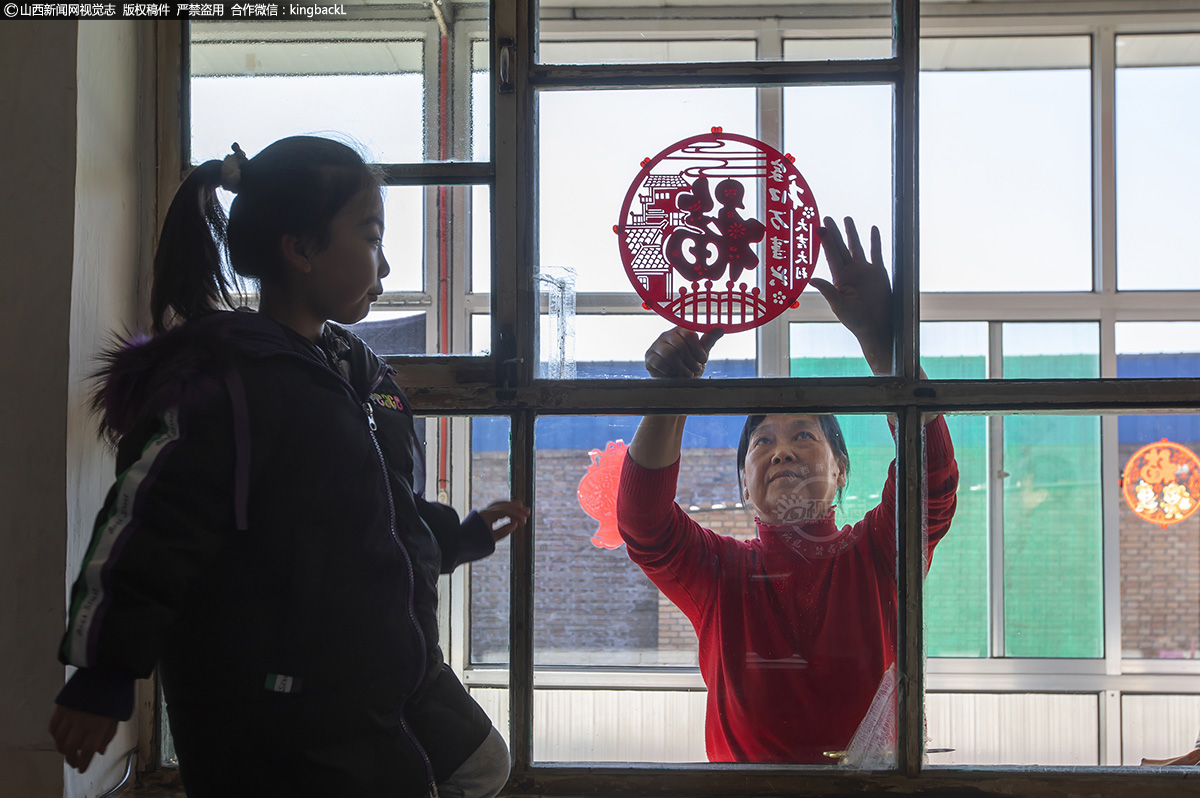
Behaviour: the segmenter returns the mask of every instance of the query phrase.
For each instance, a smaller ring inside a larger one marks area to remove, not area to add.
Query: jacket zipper
[[[408,591],[407,613],[410,624],[416,633],[420,646],[419,668],[414,690],[420,687],[426,675],[427,641],[415,615],[415,575],[411,557],[400,541],[397,533],[395,505],[386,461],[376,435],[377,427],[371,403],[367,400],[362,402],[368,424],[368,432],[376,452],[381,470],[389,512],[389,531],[394,542],[402,554],[406,567]],[[427,753],[411,729],[401,707],[398,714],[402,728],[421,758],[428,782],[430,798],[437,798],[438,792],[432,765]],[[352,386],[342,374],[328,365],[293,350],[280,350],[280,354],[288,354],[320,367],[338,379],[353,397],[358,398]],[[381,368],[376,374],[370,387],[371,391],[380,384],[389,367],[381,363]]]

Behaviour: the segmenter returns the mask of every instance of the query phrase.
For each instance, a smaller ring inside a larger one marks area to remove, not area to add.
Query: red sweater
[[[896,607],[895,462],[890,465],[880,504],[853,526],[836,527],[833,516],[800,525],[773,527],[757,522],[759,538],[743,542],[700,527],[674,501],[679,463],[663,469],[645,469],[626,457],[621,476],[617,511],[619,527],[632,559],[693,624],[699,640],[699,666],[707,688],[706,745],[709,761],[832,763],[823,752],[845,749],[867,710],[888,667],[895,662]],[[940,417],[926,427],[928,486],[926,558],[948,529],[955,509],[958,471],[945,422]]]

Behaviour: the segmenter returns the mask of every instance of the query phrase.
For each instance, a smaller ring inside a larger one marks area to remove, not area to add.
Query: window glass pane
[[[988,365],[989,342],[988,337],[988,324],[984,322],[927,322],[920,325],[921,367],[930,379],[985,379],[989,376]]]
[[[660,334],[671,328],[669,323],[656,315],[644,313],[638,315],[616,314],[542,315],[539,341],[541,350],[539,375],[544,378],[562,379],[579,378],[649,378],[644,361],[645,352]],[[705,377],[726,378],[754,377],[755,373],[755,338],[752,332],[726,335],[713,346],[705,373]]]
[[[1005,654],[1010,657],[1100,657],[1104,655],[1099,418],[1084,416],[1016,415],[1003,417],[1003,534]]]
[[[789,325],[790,377],[848,377],[871,376],[872,372],[863,356],[857,340],[852,333],[839,323],[793,323]]]
[[[938,544],[928,572],[925,587],[925,644],[927,657],[987,657],[989,652],[989,508],[987,419],[979,416],[953,415],[943,417],[952,443],[959,473],[953,522],[947,535]],[[927,435],[926,446],[932,445]]]
[[[543,63],[597,64],[602,63],[682,63],[712,61],[755,61],[756,46],[753,40],[701,41],[671,40],[655,41],[624,40],[608,41],[547,41],[544,37],[539,46],[538,59]]]
[[[489,41],[479,40],[472,43],[471,83],[472,135],[472,158],[476,161],[490,161],[491,145],[490,127],[491,115],[491,97]]]
[[[1003,374],[1006,379],[1042,379],[1099,378],[1099,326],[1094,323],[1007,323],[1002,326],[1003,344]]]
[[[1122,656],[1135,659],[1194,659],[1200,656],[1200,516],[1195,511],[1200,498],[1200,463],[1194,457],[1200,450],[1200,415],[1131,415],[1118,418],[1118,464],[1122,474],[1119,503],[1121,588]]]
[[[458,77],[487,72],[487,60],[473,66],[470,36],[437,37],[438,21],[427,3],[405,2],[377,12],[381,18],[369,20],[339,20],[335,26],[294,22],[254,23],[192,21],[190,28],[191,159],[194,163],[225,156],[234,140],[250,155],[283,136],[302,134],[336,136],[363,150],[369,160],[386,164],[471,159],[474,139],[473,122],[487,117],[487,97],[478,98],[473,109],[471,85],[456,86]],[[457,4],[456,28],[487,31],[487,5]],[[447,63],[449,69],[426,73],[427,64]],[[426,43],[446,51],[426,52]]]
[[[423,243],[425,239],[425,210],[424,205],[426,189],[419,186],[393,186],[385,188],[384,195],[385,224],[383,246],[390,268],[390,274],[382,280],[385,292],[422,291],[425,285],[425,263]]]
[[[423,160],[425,114],[412,112],[423,107],[422,42],[413,39],[366,43],[329,40],[308,42],[248,40],[245,26],[233,42],[218,36],[218,28],[238,27],[236,23],[193,23],[190,84],[193,163],[226,156],[235,140],[250,156],[281,137],[299,134],[332,135],[364,149],[368,159],[379,162],[417,162]]]
[[[841,225],[843,217],[852,216],[865,246],[869,246],[870,227],[877,226],[882,235],[884,260],[890,271],[893,265],[892,230],[892,88],[888,86],[819,86],[784,88],[784,150],[796,158],[795,164],[809,184],[822,217],[831,216]],[[814,271],[814,276],[830,279],[828,266],[823,253]],[[824,302],[814,287],[800,296],[803,303],[810,291],[814,302]],[[838,124],[829,124],[829,119],[838,119]]]
[[[722,125],[727,132],[751,135],[755,129],[755,91],[748,88],[728,89],[544,92],[539,95],[539,226],[540,272],[557,277],[557,270],[574,270],[576,292],[599,291],[627,293],[633,308],[642,305],[622,266],[613,226],[618,223],[623,203],[632,182],[638,177],[643,158],[652,157],[681,139],[708,132],[713,125]],[[655,120],[643,135],[614,135],[614,127],[596,122],[631,118]],[[753,215],[758,196],[747,192],[745,216]]]
[[[1069,694],[1042,692],[1000,693],[978,692],[931,692],[926,695],[926,747],[928,764],[937,766],[990,765],[1083,766],[1100,764],[1099,700],[1097,694]]]
[[[485,293],[490,291],[491,279],[491,247],[492,241],[490,191],[490,186],[477,185],[470,188],[470,230],[471,234],[470,271],[471,291]]]
[[[923,39],[920,117],[921,288],[925,291],[1086,291],[1092,289],[1091,152],[1089,45],[1086,37],[1044,37],[1037,39]],[[1054,225],[1039,225],[1028,220],[1053,219]]]
[[[465,213],[472,198],[480,193],[470,186],[393,186],[385,188],[385,218],[384,249],[391,271],[383,280],[385,291],[366,318],[355,327],[380,355],[460,353],[471,349],[465,333],[460,347],[453,326],[456,315],[454,280],[458,273],[469,273],[472,258],[478,251],[469,225],[471,216],[481,216],[484,227],[491,222],[484,189],[484,212],[470,215]],[[422,290],[427,284],[432,286],[432,291]]]
[[[1200,94],[1200,35],[1117,36],[1116,115],[1118,288],[1122,290],[1159,290],[1200,289],[1200,260],[1184,235],[1146,235],[1146,230],[1189,230],[1200,211],[1200,202],[1193,188],[1200,180],[1200,157],[1195,146],[1195,132],[1200,126],[1200,108],[1190,100]]]
[[[835,6],[775,1],[755,4],[749,13],[739,9],[737,14],[708,2],[587,4],[586,10],[575,0],[540,0],[538,60],[542,63],[594,64],[599,63],[704,62],[771,60],[881,59],[892,55],[890,4],[881,3],[828,13]],[[784,52],[779,50],[780,35],[789,42]]]
[[[470,661],[473,665],[507,665],[509,661],[511,542],[506,539],[499,543],[493,555],[470,565],[469,577],[470,613],[469,617]],[[505,417],[472,418],[470,433],[470,494],[472,507],[486,507],[490,502],[510,497],[509,456],[511,448],[511,421]],[[498,729],[508,729],[496,723]],[[503,708],[507,714],[507,700]]]
[[[1143,765],[1143,759],[1164,760],[1181,756],[1198,747],[1196,740],[1196,718],[1200,716],[1200,695],[1127,695],[1122,695],[1121,710],[1122,742],[1122,765]]]
[[[631,442],[640,419],[628,417],[546,417],[536,426],[535,666],[534,757],[540,761],[693,761],[704,758],[704,714],[736,728],[737,755],[723,732],[708,753],[718,760],[834,763],[848,757],[860,767],[887,767],[892,743],[885,728],[894,711],[894,683],[884,675],[894,658],[894,583],[895,537],[888,469],[896,451],[884,416],[839,416],[851,467],[840,500],[835,493],[845,470],[825,438],[810,449],[792,429],[827,431],[813,416],[769,416],[758,431],[757,447],[777,428],[798,474],[771,479],[751,453],[743,495],[736,479],[737,446],[744,416],[696,416],[686,422],[677,482],[648,469],[638,476],[639,504],[628,504],[656,515],[648,486],[659,478],[682,512],[669,529],[629,514],[622,523],[634,546],[621,539],[616,519],[613,466],[619,441]],[[777,527],[756,529],[748,496],[757,502],[757,515],[781,522]],[[832,501],[834,517],[823,522],[799,522],[801,514],[822,515]],[[671,534],[687,535],[688,546],[656,548]],[[698,664],[705,667],[711,692],[706,695]],[[698,649],[696,628],[711,643]],[[787,460],[766,457],[767,469]],[[714,657],[699,664],[700,650]],[[867,711],[877,695],[876,713]]]
[[[1200,322],[1118,322],[1115,327],[1117,362],[1117,376],[1133,378],[1200,377]]]
[[[427,315],[424,311],[407,311],[384,308],[378,309],[373,308],[362,321],[349,327],[380,356],[415,354],[427,354],[427,333],[426,329]]]

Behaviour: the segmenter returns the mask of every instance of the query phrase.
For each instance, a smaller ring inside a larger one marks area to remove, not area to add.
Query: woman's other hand
[[[671,378],[697,378],[703,375],[711,348],[724,334],[720,329],[710,330],[700,337],[696,332],[680,327],[675,327],[659,336],[645,353],[645,366],[649,374],[654,377]]]
[[[95,754],[104,754],[108,744],[114,737],[118,726],[118,719],[57,705],[49,722],[49,730],[55,741],[57,750],[65,757],[67,764],[81,772],[86,771]]]
[[[497,543],[515,532],[523,530],[529,518],[530,510],[523,502],[515,500],[493,502],[483,509],[478,511],[484,519],[492,533],[493,539]]]
[[[836,317],[858,340],[865,358],[875,374],[890,374],[892,370],[893,340],[891,290],[888,273],[882,258],[881,236],[877,227],[871,228],[871,251],[869,261],[864,251],[852,218],[845,217],[846,243],[831,217],[825,217],[820,233],[833,282],[814,277],[809,281],[825,298]]]

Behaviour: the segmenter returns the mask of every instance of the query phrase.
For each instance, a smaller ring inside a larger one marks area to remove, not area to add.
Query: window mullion
[[[904,381],[916,380],[919,374],[918,183],[919,4],[917,0],[897,0],[894,5],[895,46],[901,69],[893,104],[893,161],[896,245],[894,261],[894,368]],[[899,534],[897,542],[898,560],[898,644],[897,769],[906,777],[920,776],[924,750],[923,552],[924,534]],[[897,491],[897,530],[922,531],[924,478],[922,441],[923,415],[916,407],[904,407],[898,414],[897,476],[904,489]]]
[[[788,376],[788,326],[785,322],[759,326],[756,331],[757,345],[756,372],[759,377]],[[760,87],[756,90],[757,138],[783,152],[783,88],[777,86]],[[757,55],[760,60],[780,60],[783,54],[783,41],[779,28],[768,31],[762,31],[757,38]],[[765,265],[761,263],[758,268],[760,285],[764,285]],[[761,207],[765,207],[765,193],[760,197]],[[765,188],[760,186],[760,191],[765,192]]]
[[[1117,219],[1116,196],[1115,129],[1116,122],[1115,99],[1115,34],[1112,26],[1102,26],[1093,31],[1091,60],[1092,106],[1093,220],[1093,236],[1094,290],[1109,295],[1115,294],[1117,273],[1116,252],[1116,227]]]
[[[491,73],[492,99],[492,155],[495,165],[495,180],[491,191],[493,251],[491,290],[492,350],[497,366],[497,386],[505,390],[530,383],[536,367],[537,296],[534,291],[536,190],[535,96],[527,77],[533,59],[536,30],[534,0],[492,1],[489,6],[492,23]],[[514,774],[528,773],[533,759],[533,555],[537,526],[536,516],[531,517],[524,535],[515,536],[511,548],[510,615],[509,741]],[[510,476],[512,495],[533,508],[535,412],[530,410],[512,414]]]

